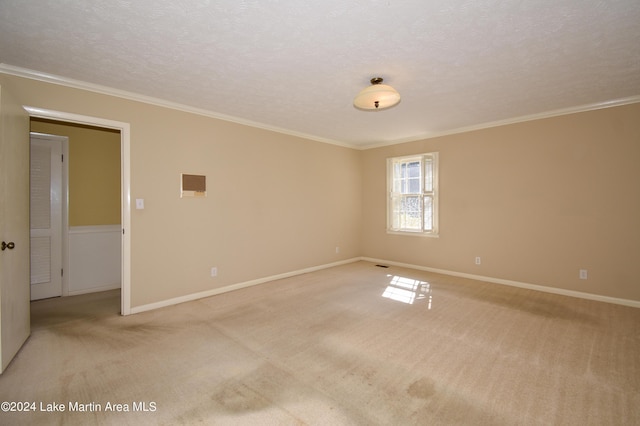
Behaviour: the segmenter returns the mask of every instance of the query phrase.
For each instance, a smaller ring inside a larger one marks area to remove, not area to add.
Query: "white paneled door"
[[[0,238],[2,242],[2,251],[0,251],[0,374],[4,371],[30,334],[29,269],[29,115],[9,94],[3,85],[0,89]]]
[[[31,133],[31,150],[30,179],[31,207],[30,211],[31,261],[31,300],[38,300],[62,295],[62,213],[63,191],[62,166],[63,162],[62,151],[62,145],[65,137]]]

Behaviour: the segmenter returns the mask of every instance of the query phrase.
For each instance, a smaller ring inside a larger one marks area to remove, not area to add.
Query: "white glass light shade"
[[[400,101],[400,94],[393,88],[387,84],[374,83],[374,78],[371,85],[361,91],[354,99],[354,107],[365,110],[379,110],[391,107],[399,103]]]

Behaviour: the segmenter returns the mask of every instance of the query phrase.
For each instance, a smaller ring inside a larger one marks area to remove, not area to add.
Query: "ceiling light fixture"
[[[400,94],[395,89],[388,85],[382,83],[384,78],[376,77],[371,79],[371,85],[361,91],[354,99],[353,103],[356,108],[364,110],[380,110],[392,107],[400,102]]]

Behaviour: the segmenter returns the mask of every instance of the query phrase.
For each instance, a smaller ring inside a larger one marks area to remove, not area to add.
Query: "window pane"
[[[408,171],[408,177],[420,177],[420,162],[416,161],[412,161],[414,162],[407,163]]]
[[[415,177],[417,178],[410,178],[408,182],[408,191],[405,193],[417,194],[421,192],[420,185],[420,177]]]
[[[424,231],[433,231],[433,199],[429,196],[424,196]]]
[[[407,193],[417,194],[421,192],[420,183],[421,185],[421,171],[420,162],[416,161],[408,163],[408,184]]]
[[[390,208],[391,226],[393,229],[402,230],[421,231],[422,200],[420,196],[399,196],[391,198],[391,210]]]
[[[398,179],[394,177],[393,179],[392,186],[392,192],[400,192],[401,188],[401,181]]]
[[[408,162],[394,163],[393,167],[392,192],[407,194],[418,194],[422,192],[421,187],[422,180],[421,161],[412,161]]]
[[[401,163],[395,163],[394,161],[393,168],[393,186],[392,191],[395,192],[401,192],[402,176],[402,168],[403,164]]]
[[[409,191],[408,181],[410,174],[409,166],[407,163],[403,163],[402,183],[401,192],[404,193],[408,193]]]
[[[392,197],[390,201],[391,204],[389,213],[391,218],[391,227],[394,229],[400,229],[401,219],[401,214],[402,214],[400,206],[400,197]]]
[[[403,213],[403,217],[402,228],[410,230],[421,230],[421,201],[419,196],[407,196],[402,198],[401,207]]]
[[[427,158],[426,157],[424,166],[425,170],[424,181],[424,187],[426,192],[432,192],[433,190],[433,161],[431,158]]]

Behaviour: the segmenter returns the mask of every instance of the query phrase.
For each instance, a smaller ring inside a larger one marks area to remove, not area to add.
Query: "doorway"
[[[64,156],[68,142],[68,137],[50,135],[31,132],[30,137],[30,268],[31,274],[30,287],[31,301],[64,295],[62,282],[63,274],[63,216],[66,216],[66,194]]]
[[[130,184],[130,131],[128,123],[121,122],[99,118],[48,110],[24,106],[31,118],[35,118],[82,125],[114,130],[120,133],[120,169],[121,177],[120,198],[121,202],[120,213],[121,220],[118,230],[121,252],[120,250],[121,315],[127,315],[131,314],[130,287],[130,245]]]

